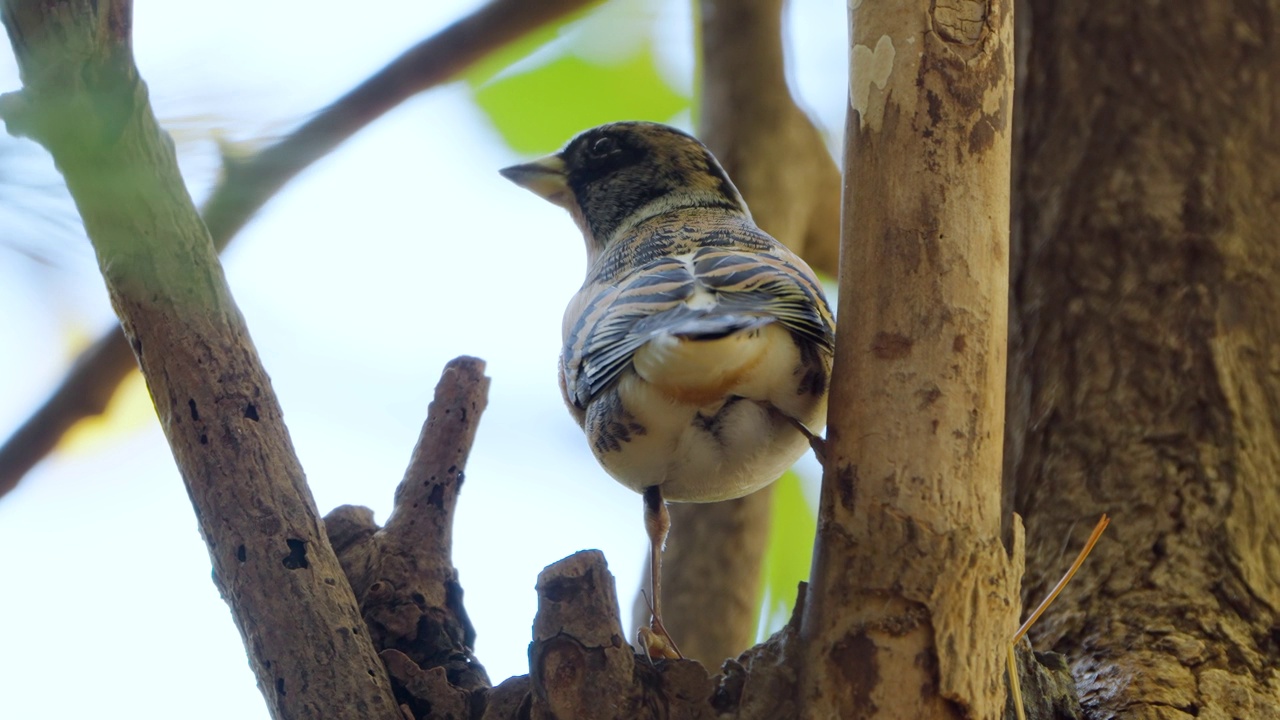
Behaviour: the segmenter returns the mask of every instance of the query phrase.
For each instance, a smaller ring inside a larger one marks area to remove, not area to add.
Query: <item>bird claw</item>
[[[826,440],[821,436],[811,434],[808,437],[811,447],[819,463],[825,468],[826,464]]]
[[[665,659],[669,660],[684,659],[674,641],[659,619],[654,618],[650,627],[641,627],[638,632],[638,643],[651,663],[656,659]]]
[[[818,461],[825,469],[826,463],[826,440],[821,436],[813,433],[801,422],[795,418],[784,414],[787,421],[799,432],[807,439]]]

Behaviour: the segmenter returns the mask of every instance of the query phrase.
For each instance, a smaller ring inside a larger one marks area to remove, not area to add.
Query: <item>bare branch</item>
[[[817,271],[833,277],[838,273],[839,245],[840,172],[815,124],[796,104],[786,83],[781,20],[783,0],[701,0],[702,36],[703,99],[700,136],[721,162],[744,196],[759,226],[802,256]]]
[[[271,713],[275,718],[397,718],[398,714],[388,679],[366,633],[353,595],[327,539],[282,418],[281,409],[229,291],[210,238],[183,183],[172,144],[155,119],[130,48],[131,4],[126,0],[68,0],[38,3],[5,1],[3,18],[24,79],[24,90],[0,97],[0,110],[11,132],[29,135],[47,148],[64,176],[93,243],[112,302],[141,365],[162,426],[190,496],[211,557],[215,582],[229,605]]]
[[[755,635],[760,591],[760,574],[769,531],[772,491],[766,488],[744,498],[712,504],[673,504],[670,508],[672,526],[663,558],[663,599],[666,617],[664,621],[684,654],[713,669],[751,645]],[[647,603],[641,592],[633,604],[633,623],[642,623],[648,615]]]
[[[474,62],[533,29],[599,0],[548,0],[540,3],[521,0],[495,0],[412,48],[299,127],[288,137],[245,160],[227,159],[225,173],[205,205],[202,216],[220,252],[264,204],[292,178],[378,117],[413,95],[454,78]],[[55,391],[0,448],[0,497],[14,488],[21,478],[56,445],[58,441],[78,420],[102,413],[119,383],[138,365],[118,329],[112,329],[82,354]]]
[[[55,391],[0,447],[0,498],[15,488],[19,481],[41,460],[54,449],[65,433],[79,420],[103,413],[119,385],[131,371],[138,367],[137,360],[119,328],[115,327],[81,353]]]
[[[219,249],[288,181],[365,126],[413,95],[450,80],[484,56],[538,27],[599,0],[545,0],[537,3],[523,0],[495,0],[415,46],[302,125],[288,137],[244,162],[228,162],[224,180],[207,201],[203,215]]]
[[[851,12],[851,111],[846,127],[844,217],[836,358],[831,392],[827,452],[810,593],[801,624],[802,659],[799,689],[806,718],[852,717],[881,706],[884,716],[926,718],[997,717],[1004,707],[1003,656],[1017,618],[1022,539],[1015,534],[1012,560],[1000,540],[1000,509],[1008,280],[1009,180],[1012,103],[1012,7],[1008,1],[973,5],[984,13],[979,23],[941,3],[901,0],[857,5]]]

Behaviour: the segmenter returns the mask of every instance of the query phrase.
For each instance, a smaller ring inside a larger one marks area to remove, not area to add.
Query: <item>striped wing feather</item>
[[[799,341],[833,349],[834,327],[828,307],[809,269],[788,253],[744,252],[739,248],[701,248],[690,256],[658,258],[617,285],[597,286],[567,335],[562,359],[567,397],[582,409],[631,365],[636,352],[648,342],[664,334],[696,339],[713,339],[776,321],[788,328]]]

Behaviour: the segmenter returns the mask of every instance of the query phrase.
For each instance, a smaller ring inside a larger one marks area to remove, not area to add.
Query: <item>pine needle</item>
[[[1083,564],[1110,522],[1110,518],[1104,513],[1099,520],[1085,544],[1069,569],[1014,635],[1008,648],[1007,659],[1010,687],[1018,720],[1026,720],[1025,711],[1017,672],[1015,653],[1016,645],[1053,602]]]

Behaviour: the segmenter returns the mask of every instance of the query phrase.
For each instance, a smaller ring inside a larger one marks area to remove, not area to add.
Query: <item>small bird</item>
[[[584,431],[595,457],[613,478],[643,495],[651,558],[652,622],[641,640],[652,656],[680,657],[661,621],[660,557],[670,523],[665,501],[708,502],[739,498],[776,480],[811,444],[820,457],[834,344],[834,322],[821,285],[804,260],[756,226],[741,195],[710,151],[694,137],[664,124],[620,121],[581,132],[556,154],[499,171],[504,177],[569,211],[585,238],[588,268],[584,284],[569,303],[564,318],[558,383],[570,412]]]

